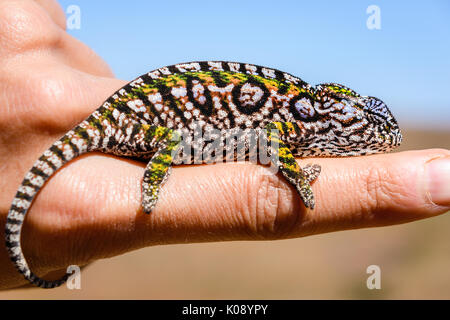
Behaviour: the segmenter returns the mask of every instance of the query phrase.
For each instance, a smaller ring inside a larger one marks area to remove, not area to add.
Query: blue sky
[[[312,84],[324,82],[335,82],[343,84],[362,94],[375,96],[383,100],[397,117],[401,126],[428,128],[450,128],[450,1],[281,1],[241,1],[154,1],[58,0],[65,11],[71,5],[78,5],[81,13],[80,28],[67,31],[91,47],[109,63],[118,78],[131,80],[144,73],[159,67],[185,61],[202,60],[226,60],[252,63],[275,68],[291,73]],[[377,5],[380,10],[380,30],[369,30],[365,24],[370,15],[365,12],[369,5]]]

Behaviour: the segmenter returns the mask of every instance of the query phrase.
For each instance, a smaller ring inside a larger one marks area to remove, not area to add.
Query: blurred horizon
[[[393,1],[350,1],[342,2],[320,1],[235,1],[219,2],[147,1],[139,0],[124,2],[73,0],[59,0],[68,18],[72,13],[68,8],[72,5],[78,6],[81,15],[79,29],[67,30],[70,34],[88,45],[108,62],[118,78],[129,80],[156,68],[181,62],[200,60],[218,60],[247,62],[279,69],[293,74],[313,85],[325,82],[336,82],[348,86],[363,95],[376,96],[385,102],[390,108],[402,127],[421,129],[433,129],[450,130],[450,100],[448,93],[450,86],[450,2],[444,0],[423,2]],[[369,29],[367,25],[368,19],[373,22],[374,12],[367,8],[375,4],[379,10],[378,29]]]

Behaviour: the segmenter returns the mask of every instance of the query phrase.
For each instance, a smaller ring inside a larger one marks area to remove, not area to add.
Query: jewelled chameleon
[[[396,121],[387,107],[381,100],[373,97],[361,96],[349,88],[333,83],[321,84],[313,87],[293,75],[277,70],[250,64],[231,62],[209,61],[182,63],[157,69],[141,76],[117,91],[86,119],[47,149],[26,175],[14,198],[8,214],[6,226],[6,245],[11,259],[20,273],[33,284],[46,288],[56,287],[65,282],[68,276],[56,281],[43,280],[30,271],[20,245],[21,228],[26,214],[34,197],[50,177],[67,162],[86,152],[99,151],[120,156],[129,156],[148,161],[142,183],[142,208],[145,213],[150,213],[157,202],[160,186],[169,175],[172,163],[176,163],[176,155],[180,144],[182,133],[189,133],[199,128],[205,132],[215,130],[220,132],[219,137],[223,142],[230,133],[237,130],[257,130],[266,133],[267,142],[275,142],[276,148],[268,148],[268,153],[277,155],[275,164],[286,179],[295,186],[305,206],[313,210],[315,203],[310,184],[320,173],[319,165],[299,166],[293,157],[338,156],[355,156],[389,151],[400,144],[402,137]],[[193,140],[183,142],[206,151],[211,145],[207,140]]]

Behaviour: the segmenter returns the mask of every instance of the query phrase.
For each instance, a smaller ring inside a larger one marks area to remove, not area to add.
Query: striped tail
[[[40,278],[33,273],[30,269],[23,254],[20,243],[21,231],[26,214],[29,209],[34,198],[47,180],[60,168],[66,163],[84,153],[95,150],[98,141],[91,131],[87,130],[89,124],[85,121],[79,125],[53,144],[35,163],[25,177],[14,198],[7,217],[5,233],[6,246],[11,260],[20,273],[29,281],[35,285],[44,288],[53,288],[62,285],[68,278],[68,274],[56,281],[48,281]]]

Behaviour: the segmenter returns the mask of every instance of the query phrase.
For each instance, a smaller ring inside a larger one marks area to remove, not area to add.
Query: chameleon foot
[[[314,195],[308,180],[300,179],[302,180],[299,180],[296,186],[298,192],[306,208],[314,209],[315,205]]]
[[[302,168],[302,171],[304,175],[308,182],[311,182],[318,178],[318,177],[320,174],[321,170],[321,166],[316,164],[309,164]]]

